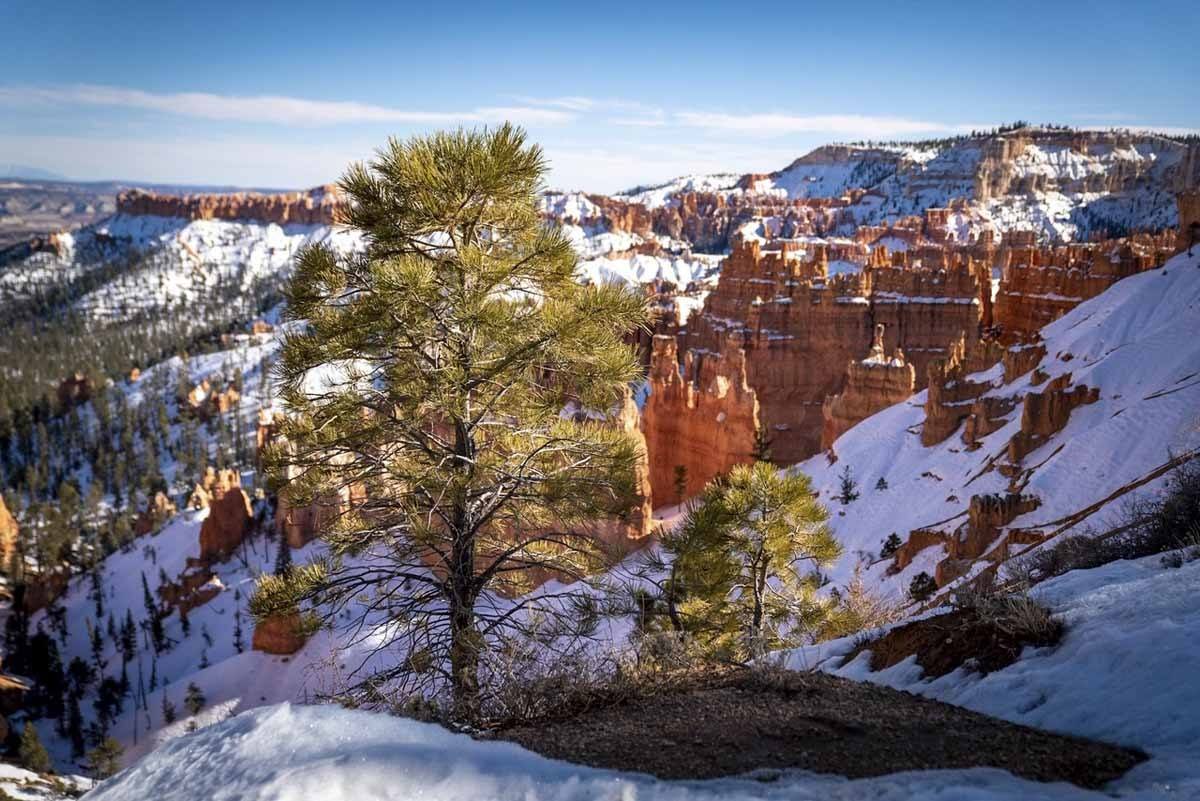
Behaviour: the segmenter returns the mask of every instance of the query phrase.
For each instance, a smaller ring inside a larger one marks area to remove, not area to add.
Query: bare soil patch
[[[961,609],[896,627],[879,637],[862,643],[846,657],[846,662],[853,661],[864,649],[871,652],[871,670],[876,671],[891,667],[914,655],[927,678],[940,677],[960,667],[968,666],[985,674],[1015,663],[1025,646],[1044,647],[1057,644],[1062,635],[1062,625],[1054,625],[1040,631],[1003,626],[1004,621],[985,617],[972,609]]]
[[[574,715],[536,721],[502,729],[495,735],[547,756],[596,767],[646,773],[664,779],[704,779],[743,774],[762,769],[798,769],[862,778],[909,770],[996,767],[1036,781],[1064,781],[1095,789],[1118,777],[1147,757],[1139,751],[1021,726],[903,692],[823,674],[784,671],[728,670],[689,677],[663,686],[651,693],[590,707]]]

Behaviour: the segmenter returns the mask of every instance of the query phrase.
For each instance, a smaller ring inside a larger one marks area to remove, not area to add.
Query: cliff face
[[[759,421],[759,405],[754,391],[747,385],[745,353],[734,346],[722,353],[686,353],[681,375],[675,336],[655,336],[649,374],[650,394],[643,409],[642,425],[648,450],[650,483],[654,498],[660,506],[676,503],[699,492],[709,480],[739,464],[750,462]],[[686,470],[686,483],[682,499],[676,488],[677,467]]]
[[[339,207],[343,201],[336,186],[326,185],[308,191],[274,194],[244,193],[170,195],[134,189],[120,193],[117,198],[117,213],[133,215],[148,215],[196,220],[251,220],[264,223],[289,224],[333,224]]]
[[[3,497],[0,497],[0,559],[4,560],[0,563],[7,567],[18,542],[19,528],[17,522],[5,504]]]
[[[913,374],[912,389],[923,387],[926,366],[961,338],[975,339],[983,319],[981,279],[975,264],[961,261],[947,269],[884,266],[841,275],[828,275],[831,252],[823,246],[780,241],[768,246],[753,241],[739,244],[725,262],[719,282],[700,313],[693,315],[679,339],[693,359],[734,349],[745,350],[746,382],[755,394],[771,443],[772,458],[779,464],[793,463],[820,450],[825,423],[822,408],[827,397],[843,392],[848,365],[868,356],[876,325],[883,324],[882,346],[888,353],[901,349]],[[869,378],[865,368],[854,377],[864,391],[894,402],[908,384],[908,370]],[[865,410],[853,393],[841,402],[847,422]],[[650,423],[646,423],[653,463],[655,444]]]
[[[1006,343],[1020,341],[1036,333],[1040,328],[1062,316],[1080,303],[1098,295],[1122,278],[1161,266],[1173,251],[1176,238],[1169,231],[1155,235],[1144,234],[1122,239],[1045,248],[1024,245],[1005,248],[999,263],[1003,268],[1003,275],[995,301],[994,322],[1002,331]]]
[[[822,408],[823,423],[821,449],[829,450],[840,435],[871,415],[895,403],[901,402],[912,395],[915,387],[915,371],[913,365],[906,362],[903,350],[897,349],[890,357],[885,354],[884,339],[885,325],[878,324],[870,353],[862,360],[851,361],[847,367],[845,386],[841,394],[827,397]]]

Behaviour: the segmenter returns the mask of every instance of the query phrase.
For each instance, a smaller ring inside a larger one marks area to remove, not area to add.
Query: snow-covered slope
[[[850,678],[886,684],[1020,723],[1140,747],[1152,757],[1100,793],[1061,784],[1036,784],[993,769],[912,772],[862,781],[802,773],[784,774],[767,783],[750,778],[695,782],[659,782],[648,777],[595,770],[545,759],[508,743],[474,741],[431,724],[328,707],[273,706],[246,712],[199,732],[177,738],[87,796],[102,801],[171,797],[182,801],[224,799],[289,801],[316,797],[336,801],[418,797],[456,800],[655,799],[694,801],[713,799],[1044,799],[1048,801],[1083,801],[1087,799],[1180,799],[1200,797],[1200,767],[1193,748],[1200,739],[1200,682],[1193,681],[1195,665],[1200,662],[1200,616],[1195,615],[1194,600],[1200,591],[1200,559],[1173,570],[1150,558],[1071,573],[1045,583],[1035,594],[1066,622],[1067,636],[1057,648],[1030,651],[1010,667],[984,676],[961,670],[927,682],[911,659],[879,674],[869,672],[867,653],[841,668],[841,657],[855,645],[853,637],[792,653],[788,663],[797,669],[821,668]]]
[[[1200,682],[1195,680],[1195,666],[1200,663],[1200,617],[1195,608],[1200,592],[1200,559],[1176,568],[1164,566],[1157,555],[1134,561],[1120,561],[1090,570],[1077,570],[1034,587],[1033,594],[1066,624],[1064,640],[1052,649],[1029,649],[1012,666],[984,675],[962,669],[928,681],[913,657],[884,671],[870,672],[867,651],[843,667],[843,658],[858,642],[848,638],[798,650],[788,656],[788,665],[798,669],[818,668],[850,678],[881,683],[1026,725],[1142,748],[1153,757],[1108,788],[1119,798],[1200,798],[1200,762],[1195,749],[1200,740]]]
[[[1024,458],[1024,466],[1033,470],[1022,492],[1036,496],[1042,505],[1010,522],[1013,527],[1039,527],[1097,503],[1181,453],[1200,446],[1200,276],[1200,256],[1183,253],[1169,260],[1164,268],[1127,278],[1042,330],[1047,354],[1039,366],[1050,379],[1069,373],[1072,385],[1099,388],[1099,401],[1075,409],[1065,428]],[[926,391],[863,421],[834,442],[836,464],[819,455],[795,467],[811,476],[817,490],[833,512],[832,525],[846,552],[830,575],[835,584],[845,584],[860,561],[880,588],[899,594],[918,571],[929,572],[946,554],[941,545],[924,549],[906,570],[887,576],[888,563],[874,560],[882,541],[895,531],[902,539],[915,528],[951,531],[963,521],[971,495],[1007,492],[1010,480],[993,468],[1009,440],[1020,429],[1022,410],[1018,403],[1000,429],[982,439],[982,448],[968,451],[956,433],[932,448],[920,442]],[[1000,365],[970,380],[991,382],[990,395],[1020,398],[1027,392],[1045,390],[1045,383],[1033,385],[1031,372],[1005,385]],[[837,502],[842,471],[848,466],[861,487],[862,498],[844,506]],[[1113,504],[1086,521],[1097,524],[1115,513],[1119,504]],[[1162,482],[1150,482],[1140,492],[1154,492]],[[887,489],[874,489],[880,477],[886,480]]]

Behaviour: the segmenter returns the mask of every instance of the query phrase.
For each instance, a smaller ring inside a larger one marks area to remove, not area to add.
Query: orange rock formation
[[[250,220],[267,223],[286,224],[331,224],[335,222],[339,206],[343,203],[340,193],[334,185],[324,185],[308,191],[274,194],[244,193],[171,195],[133,189],[120,193],[117,198],[117,211],[122,214],[176,217],[191,220]]]

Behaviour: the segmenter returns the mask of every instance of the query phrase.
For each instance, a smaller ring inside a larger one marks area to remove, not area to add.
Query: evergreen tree
[[[175,708],[168,698],[164,690],[161,703],[162,715],[164,725],[168,725],[174,722],[178,716]]]
[[[371,485],[370,515],[344,514],[321,532],[331,555],[286,577],[263,576],[251,607],[255,616],[290,613],[319,595],[330,622],[353,625],[352,598],[404,579],[412,588],[398,597],[393,615],[406,621],[401,664],[446,663],[456,716],[471,717],[478,711],[481,652],[528,633],[526,616],[507,615],[477,601],[490,592],[523,590],[531,567],[577,577],[597,568],[602,555],[582,523],[628,509],[632,495],[636,446],[624,432],[561,412],[569,406],[602,412],[613,408],[641,368],[624,335],[647,321],[645,299],[618,284],[581,285],[574,276],[578,259],[566,235],[541,220],[536,202],[546,164],[539,148],[527,145],[523,132],[505,124],[491,131],[443,133],[404,142],[393,140],[369,166],[353,165],[340,184],[348,195],[347,222],[366,233],[366,253],[344,259],[322,244],[302,251],[287,293],[289,319],[307,321],[285,340],[280,359],[281,394],[289,413],[281,427],[290,451],[268,460],[274,475],[294,467],[288,494],[298,505],[355,483]],[[304,379],[311,369],[332,363],[355,366],[326,390],[311,388]],[[551,605],[525,610],[561,626],[591,627],[592,619],[563,615],[562,592]],[[371,575],[349,569],[342,558],[352,553],[372,559],[379,571]],[[440,680],[439,670],[395,676],[414,686]],[[335,454],[385,452],[387,459],[342,461]],[[350,692],[370,696],[379,677],[367,676]],[[427,570],[430,558],[446,569]]]
[[[34,687],[28,702],[31,711],[38,716],[60,718],[63,714],[63,697],[66,687],[66,679],[56,641],[39,628],[30,641],[28,671],[34,682]]]
[[[673,483],[678,504],[682,504],[686,498],[687,484],[688,478],[686,465],[679,464],[674,467]]]
[[[82,757],[86,746],[84,734],[84,724],[79,703],[80,698],[74,692],[68,696],[67,705],[66,726],[71,745],[71,759],[78,759]]]
[[[93,778],[99,780],[111,777],[120,770],[124,750],[118,741],[111,737],[105,737],[100,743],[87,754],[86,768]]]
[[[184,704],[190,715],[196,716],[204,707],[206,703],[206,699],[203,693],[195,683],[189,683],[186,689]]]
[[[888,489],[889,487],[885,477],[881,476],[877,481],[875,487],[876,491],[883,491]]]
[[[286,532],[281,529],[279,536],[279,543],[274,570],[275,575],[285,579],[290,575],[292,564],[292,558],[291,549],[287,539]]]
[[[189,618],[187,614],[181,606],[180,611],[180,619],[182,634],[185,639],[190,637],[191,626]]]
[[[161,611],[155,601],[148,584],[144,571],[141,576],[143,592],[143,601],[147,617],[147,623],[149,627],[152,645],[156,654],[161,653],[165,648],[166,640]]]
[[[127,610],[120,632],[120,643],[123,661],[127,663],[132,662],[136,655],[137,645],[137,628],[132,615],[131,611]]]
[[[893,557],[902,545],[902,540],[894,531],[882,544],[880,552],[880,558],[884,559]]]
[[[41,774],[52,773],[52,766],[50,756],[41,742],[36,727],[30,722],[26,722],[21,736],[18,754],[21,765],[31,771]]]
[[[710,483],[678,528],[662,536],[664,548],[674,556],[676,590],[682,597],[679,609],[685,628],[715,653],[740,660],[757,656],[787,641],[786,631],[810,631],[818,625],[829,608],[815,596],[820,582],[814,573],[802,573],[799,563],[815,569],[834,561],[841,550],[826,525],[827,513],[813,497],[810,480],[802,474],[783,475],[766,462],[737,466],[727,476]]]
[[[840,491],[837,498],[842,505],[847,505],[860,497],[851,467],[847,463],[844,467],[840,475]]]
[[[240,591],[235,591],[235,603],[236,603],[234,620],[235,624],[233,632],[233,642],[236,653],[244,653],[244,635],[242,623],[241,598]]]
[[[920,572],[912,579],[909,589],[909,595],[912,600],[919,603],[926,601],[936,593],[938,586],[935,579],[926,572]]]

